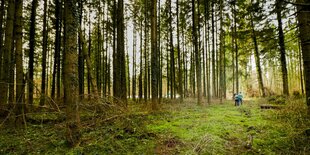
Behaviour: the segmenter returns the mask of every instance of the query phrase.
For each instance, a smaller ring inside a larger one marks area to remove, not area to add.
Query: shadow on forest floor
[[[74,148],[69,148],[64,140],[65,130],[64,115],[47,112],[36,113],[36,115],[28,115],[27,129],[13,129],[9,127],[2,126],[0,130],[0,154],[117,154],[307,154],[310,150],[309,139],[309,134],[305,134],[310,124],[308,119],[306,119],[306,106],[301,99],[295,100],[287,100],[283,108],[275,110],[264,110],[260,109],[260,105],[269,101],[265,99],[257,99],[245,100],[243,105],[239,107],[235,107],[233,102],[228,100],[221,104],[216,101],[210,105],[197,106],[193,99],[186,99],[183,103],[171,102],[167,101],[161,104],[161,110],[154,112],[149,112],[144,104],[131,103],[126,109],[105,105],[94,105],[84,106],[81,113],[82,133],[82,137],[80,145]]]

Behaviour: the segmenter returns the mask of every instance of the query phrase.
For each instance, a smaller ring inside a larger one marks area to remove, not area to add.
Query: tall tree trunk
[[[148,16],[147,12],[148,8],[147,2],[148,4],[148,0],[144,0],[145,9],[144,14],[144,98],[145,102],[147,102],[148,96],[148,61],[147,57],[148,59],[147,47],[148,31],[147,21],[148,17],[147,14]]]
[[[214,1],[212,1],[211,4],[212,4],[211,7],[211,14],[212,14],[211,16],[212,20],[211,18],[212,26],[211,24],[212,28],[212,86],[213,90],[212,95],[214,97],[216,97],[216,79],[215,75],[216,77],[215,62],[215,51],[216,53],[215,48],[215,27],[214,22],[215,24],[214,15]]]
[[[169,0],[169,27],[170,43],[170,68],[171,90],[171,99],[174,98],[175,98],[175,91],[176,93],[175,89],[176,87],[175,72],[175,61],[174,54],[173,37],[173,32],[172,21],[173,23],[172,11],[171,0]]]
[[[8,90],[9,86],[8,86],[10,79],[9,72],[10,74],[11,53],[12,49],[13,29],[14,25],[15,9],[15,0],[10,0],[8,1],[7,14],[5,33],[5,39],[3,51],[3,70],[1,75],[0,90],[0,104],[6,104],[8,101]]]
[[[218,59],[219,63],[218,67],[219,69],[219,91],[220,103],[222,103],[224,91],[224,72],[223,74],[224,68],[225,59],[224,54],[225,34],[223,27],[224,27],[223,20],[223,6],[224,8],[223,0],[220,0],[220,32],[220,37],[219,60]]]
[[[15,73],[15,53],[14,44],[15,44],[14,40],[16,40],[16,24],[14,20],[13,39],[12,42],[11,56],[10,60],[9,77],[9,82],[8,80],[9,88],[9,101],[10,107],[13,107],[13,105],[15,102],[14,98],[15,96],[15,75],[14,77]],[[15,15],[14,19],[16,18],[16,13],[15,11]],[[18,6],[16,5],[15,5],[15,7]],[[16,2],[14,3],[16,4]],[[14,9],[16,10],[16,8]]]
[[[161,4],[160,0],[158,0],[158,6],[157,4],[158,14],[158,23],[157,32],[158,38],[157,36],[158,41],[157,39],[158,51],[157,49],[158,55],[158,61],[159,65],[158,70],[159,70],[158,81],[159,79],[158,83],[159,91],[158,89],[159,97],[159,103],[161,102],[162,96],[162,88],[163,90],[162,85],[163,87],[162,80],[162,73],[163,75],[162,68],[162,58],[163,54],[161,52],[161,28],[160,30],[161,22],[161,13],[160,9]]]
[[[193,25],[192,29],[193,37],[193,41],[195,57],[196,68],[196,72],[197,90],[197,104],[200,105],[202,104],[201,85],[201,77],[200,56],[200,52],[198,48],[197,38],[196,23],[197,19],[196,18],[195,1],[196,0],[192,0],[192,19]]]
[[[234,10],[233,8],[234,14],[233,12],[234,18],[234,45],[235,55],[234,53],[235,57],[235,77],[236,79],[235,78],[236,86],[236,92],[239,93],[239,64],[238,57],[239,59],[238,48],[237,32],[237,24],[236,19],[237,21],[236,3],[237,3],[235,0],[234,5]]]
[[[5,4],[5,0],[1,0],[0,12],[0,82],[2,82],[4,81],[1,81],[1,77],[3,68],[3,63],[2,65],[3,59],[3,52],[4,54],[3,49],[3,20],[5,12],[5,7],[4,9],[5,5],[3,4]]]
[[[24,108],[24,80],[23,63],[23,59],[22,42],[22,38],[23,34],[22,30],[23,30],[22,24],[23,0],[16,0],[15,7],[16,10],[15,11],[15,37],[16,61],[16,104],[17,102],[16,111],[16,115],[17,117],[15,122],[17,126],[20,126],[22,124]]]
[[[52,86],[51,93],[52,99],[55,99],[55,94],[56,78],[57,72],[59,67],[57,62],[59,61],[60,57],[59,57],[61,42],[61,28],[60,24],[61,16],[61,4],[60,0],[56,0],[55,5],[55,14],[56,18],[55,29],[56,33],[55,38],[55,47],[54,58],[53,73],[52,78],[53,76],[52,82]]]
[[[81,37],[79,32],[78,47],[78,67],[79,83],[79,98],[81,101],[84,97],[84,61],[82,48]],[[81,27],[82,25],[83,9],[83,1],[81,0],[78,1],[79,7],[79,23]]]
[[[118,65],[115,67],[116,71],[116,73],[114,77],[113,76],[113,81],[115,78],[117,85],[114,86],[116,86],[118,91],[115,91],[114,93],[114,97],[118,98],[123,102],[126,104],[127,102],[127,97],[126,78],[126,70],[125,65],[126,67],[124,44],[124,12],[123,8],[124,4],[123,0],[118,0],[117,11],[117,46],[116,61]]]
[[[234,35],[235,37],[234,32],[234,27],[232,24],[231,29],[231,50],[232,48],[231,52],[231,56],[232,62],[231,66],[232,74],[232,88],[233,86],[232,91],[233,93],[232,96],[235,92],[235,59],[234,52],[235,54],[234,50],[235,46],[234,43],[235,39]]]
[[[152,109],[155,110],[157,109],[158,101],[158,76],[157,76],[159,72],[158,60],[157,43],[157,0],[152,0],[151,9],[151,76],[152,100]]]
[[[302,57],[301,45],[300,40],[299,38],[298,43],[298,53],[299,67],[300,77],[300,81],[301,93],[304,94],[304,79],[302,65],[303,67],[302,60],[303,55]]]
[[[136,94],[136,40],[137,42],[136,37],[136,25],[134,22],[133,35],[133,59],[132,64],[133,62],[132,75],[133,73],[132,78],[132,98],[135,102]]]
[[[90,57],[91,53],[91,49],[92,51],[91,45],[92,47],[91,31],[91,25],[92,27],[91,20],[91,14],[90,11],[88,15],[89,17],[88,22],[89,26],[89,30],[88,35],[89,33],[88,44],[88,54]],[[89,96],[90,99],[91,95],[90,97],[91,92],[91,80],[90,76],[91,72],[89,67],[87,70],[87,92]],[[115,18],[113,18],[113,53],[115,50],[115,29],[116,25]],[[91,7],[91,3],[89,3],[89,7]],[[116,5],[115,3],[114,6]]]
[[[36,11],[38,4],[38,0],[33,0],[32,3],[30,25],[30,29],[29,52],[29,68],[28,75],[29,73],[28,84],[28,102],[29,104],[33,104],[33,100],[34,82],[34,58],[36,39],[35,41],[36,21]]]
[[[143,75],[143,53],[142,46],[143,48],[142,42],[143,38],[142,34],[143,34],[142,30],[143,32],[143,28],[142,19],[140,22],[140,66],[139,81],[139,100],[141,100],[143,96],[143,83],[142,79]]]
[[[47,0],[44,0],[44,6],[43,29],[43,45],[42,62],[42,71],[41,88],[41,93],[40,104],[42,107],[45,103],[46,91],[46,66],[47,48],[48,35],[47,32]]]
[[[283,94],[288,96],[289,95],[288,82],[288,77],[286,65],[287,65],[286,60],[286,53],[285,48],[284,35],[282,25],[282,15],[281,15],[283,4],[283,0],[276,0],[276,9],[278,25],[278,32],[280,52],[280,58],[282,74],[282,78]]]
[[[91,96],[95,96],[93,97],[96,98],[98,97],[98,89],[97,84],[98,84],[93,73],[92,74],[90,55],[89,57],[88,52],[86,48],[86,43],[83,35],[82,32],[81,28],[79,28],[79,34],[78,34],[80,38],[79,39],[81,42],[83,56],[86,60],[86,62],[87,70],[89,71],[90,83],[91,88],[92,92]]]
[[[176,3],[177,8],[176,12],[177,18],[177,43],[178,59],[178,74],[179,80],[178,78],[179,86],[179,93],[181,102],[183,102],[183,86],[182,69],[181,55],[180,46],[180,34],[179,25],[180,27],[179,20],[179,0],[177,0]]]
[[[97,85],[96,84],[97,88],[98,92],[99,92],[99,96],[100,96],[101,88],[101,84],[100,86],[101,80],[101,65],[102,67],[101,62],[101,29],[100,25],[101,19],[101,2],[99,2],[98,4],[97,23],[97,45],[95,53],[95,74],[96,72],[95,76]]]
[[[66,25],[65,32],[65,41],[66,43],[64,65],[63,72],[64,70],[64,93],[65,91],[64,101],[66,104],[67,133],[66,135],[68,143],[72,146],[74,146],[79,143],[80,139],[80,119],[78,109],[79,108],[78,103],[78,65],[77,42],[77,33],[79,25],[78,23],[77,10],[76,0],[65,0],[65,27]]]
[[[305,87],[306,93],[306,101],[308,108],[308,115],[310,115],[310,46],[309,42],[310,38],[310,10],[309,6],[310,4],[310,0],[298,0],[295,2],[299,3],[303,3],[308,5],[297,5],[297,17],[299,25],[300,37],[302,52],[304,68]]]
[[[207,85],[206,83],[207,91],[206,89],[207,93],[207,103],[209,103],[210,105],[211,100],[210,77],[210,73],[209,56],[208,56],[210,53],[210,48],[208,48],[210,43],[209,42],[209,22],[208,24],[209,16],[209,7],[210,1],[206,0],[204,0],[204,8],[205,24],[205,33],[206,41],[205,39],[206,45],[205,43],[206,57],[205,55],[206,61],[206,81]]]
[[[260,58],[259,53],[257,40],[256,35],[254,23],[253,19],[253,15],[254,14],[250,13],[251,19],[251,23],[252,33],[252,37],[254,44],[254,54],[256,67],[258,83],[260,91],[262,96],[264,97],[266,96],[263,83],[261,67],[260,62]]]

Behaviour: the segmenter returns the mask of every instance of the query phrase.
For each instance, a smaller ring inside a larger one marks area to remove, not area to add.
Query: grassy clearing
[[[63,138],[65,130],[65,123],[61,121],[57,123],[56,121],[41,123],[27,123],[27,129],[12,130],[11,128],[3,127],[0,130],[0,154],[99,154],[305,154],[310,151],[309,138],[303,133],[309,126],[309,120],[305,117],[306,107],[301,100],[288,100],[284,108],[280,110],[261,110],[259,104],[267,102],[266,100],[253,100],[245,101],[241,107],[235,107],[231,101],[226,101],[222,104],[216,103],[209,105],[201,106],[197,106],[193,100],[186,100],[183,104],[175,103],[164,103],[160,111],[153,113],[148,112],[147,108],[140,104],[134,104],[130,105],[129,110],[125,111],[121,114],[109,115],[105,113],[105,118],[97,116],[102,112],[98,111],[98,115],[91,113],[82,113],[82,131],[83,137],[80,146],[72,149],[67,146],[66,142]]]

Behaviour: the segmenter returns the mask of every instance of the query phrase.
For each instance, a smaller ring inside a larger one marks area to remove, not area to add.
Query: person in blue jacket
[[[239,97],[237,93],[234,93],[235,106],[239,106],[240,101]]]

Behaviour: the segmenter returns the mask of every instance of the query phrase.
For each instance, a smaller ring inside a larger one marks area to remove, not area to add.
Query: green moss
[[[191,100],[186,101],[182,104],[171,103],[162,104],[162,110],[154,113],[149,113],[137,114],[142,110],[136,105],[130,105],[129,113],[128,116],[118,117],[110,121],[100,122],[100,118],[92,118],[98,123],[94,123],[91,119],[92,113],[81,113],[83,127],[81,131],[83,136],[80,145],[75,148],[69,148],[64,138],[65,132],[65,123],[53,120],[58,120],[59,116],[45,114],[39,115],[33,115],[31,119],[36,119],[49,118],[47,123],[28,123],[27,130],[16,130],[9,128],[1,128],[0,133],[0,154],[290,154],[301,153],[300,150],[310,151],[306,136],[302,136],[303,131],[309,126],[309,120],[304,118],[305,109],[300,102],[290,101],[287,104],[287,108],[280,110],[262,110],[259,108],[260,100],[245,101],[244,105],[236,108],[230,100],[222,104],[213,104],[206,106],[198,106]],[[245,146],[250,141],[249,137],[253,138],[251,148]]]

